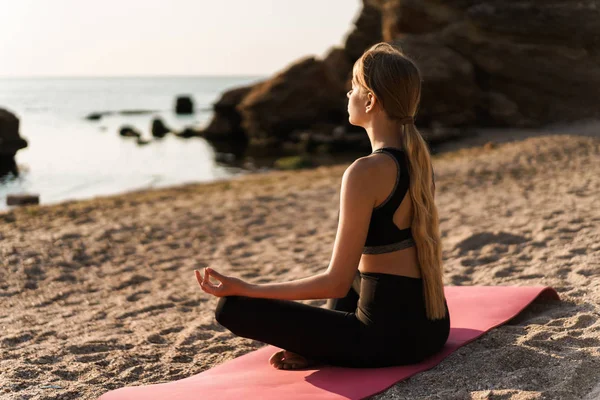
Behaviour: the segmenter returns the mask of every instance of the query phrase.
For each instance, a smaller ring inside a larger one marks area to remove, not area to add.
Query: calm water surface
[[[20,132],[30,145],[17,153],[16,160],[20,171],[19,176],[8,175],[0,178],[0,209],[6,209],[6,194],[28,192],[40,194],[40,204],[49,204],[71,199],[80,199],[151,187],[162,187],[181,183],[209,181],[228,177],[241,171],[215,163],[213,148],[202,138],[180,139],[171,134],[139,147],[135,139],[119,137],[118,130],[124,125],[131,125],[138,129],[144,138],[151,139],[150,126],[154,116],[160,116],[168,127],[179,130],[186,126],[202,126],[211,118],[211,106],[224,90],[258,81],[263,77],[136,77],[112,78],[0,78],[0,107],[15,113],[20,120]],[[179,95],[190,95],[194,99],[196,112],[193,116],[179,116],[174,113],[175,98]],[[97,121],[89,121],[84,118],[92,112],[134,110],[156,110],[148,115],[109,115]]]

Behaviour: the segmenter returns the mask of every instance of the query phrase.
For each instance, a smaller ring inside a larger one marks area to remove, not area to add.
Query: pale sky
[[[0,77],[13,76],[85,76],[170,75],[268,75],[282,69],[292,61],[306,55],[323,56],[330,46],[342,44],[360,9],[361,0],[58,0],[0,0]]]

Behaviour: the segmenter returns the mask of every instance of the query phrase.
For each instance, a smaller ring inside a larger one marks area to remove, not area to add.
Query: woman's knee
[[[225,296],[220,298],[217,304],[215,311],[215,318],[219,324],[229,328],[236,319],[237,311],[240,301],[241,300],[239,296]]]

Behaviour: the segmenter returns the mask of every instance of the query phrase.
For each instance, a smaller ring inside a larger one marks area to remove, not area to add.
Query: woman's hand
[[[195,276],[200,286],[203,291],[217,297],[236,295],[244,295],[248,287],[248,283],[238,278],[226,276],[210,268],[204,268],[204,276],[203,278],[199,270],[195,270]],[[211,276],[220,282],[216,285],[210,282],[210,278]]]

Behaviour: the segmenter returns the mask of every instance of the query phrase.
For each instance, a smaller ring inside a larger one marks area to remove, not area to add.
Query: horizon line
[[[146,75],[142,74],[136,75],[132,74],[114,75],[38,75],[0,75],[0,79],[19,78],[26,78],[41,79],[54,78],[56,79],[61,78],[65,79],[82,78],[183,78],[206,77],[232,78],[236,77],[245,78],[260,78],[269,76],[273,74],[213,74],[209,73],[207,74],[148,74]]]

